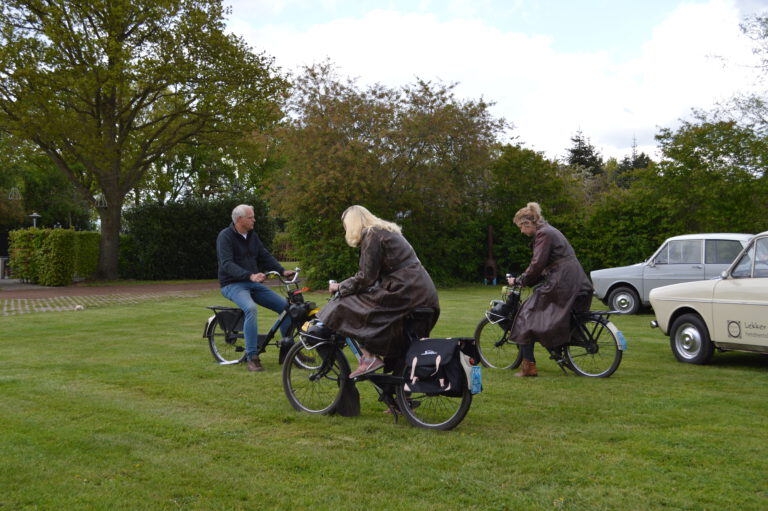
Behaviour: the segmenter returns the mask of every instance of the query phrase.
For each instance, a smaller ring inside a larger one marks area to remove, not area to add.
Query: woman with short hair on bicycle
[[[404,319],[414,308],[429,307],[435,311],[429,330],[435,325],[439,315],[439,303],[436,289],[428,273],[421,263],[412,247],[401,233],[400,226],[377,217],[361,205],[353,205],[346,209],[341,216],[347,244],[352,247],[360,247],[359,270],[355,275],[339,283],[330,283],[329,292],[338,294],[338,299],[331,301],[316,315],[322,322],[340,334],[357,339],[363,348],[359,367],[349,375],[352,378],[375,371],[385,365],[381,357],[397,357],[402,355],[407,347],[404,332]]]
[[[537,341],[550,350],[562,345],[570,339],[572,309],[582,312],[589,309],[593,288],[572,247],[564,235],[545,220],[538,203],[530,202],[516,213],[514,221],[522,233],[533,238],[533,254],[530,264],[520,276],[508,278],[509,285],[533,286],[532,296],[521,305],[510,332],[510,337],[520,348],[523,357],[522,368],[515,376],[533,377],[538,375],[533,352],[533,342]]]

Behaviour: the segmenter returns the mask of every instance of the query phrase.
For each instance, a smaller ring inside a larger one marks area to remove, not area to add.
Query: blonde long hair
[[[354,247],[358,246],[362,238],[363,229],[375,227],[392,232],[401,233],[401,227],[391,222],[382,219],[372,214],[369,210],[362,206],[358,205],[353,205],[348,208],[342,213],[341,217],[345,230],[345,239],[349,246]]]
[[[547,222],[542,215],[541,206],[535,202],[529,202],[526,206],[517,211],[514,218],[514,223],[519,227],[522,222],[531,222],[534,226],[539,227]]]

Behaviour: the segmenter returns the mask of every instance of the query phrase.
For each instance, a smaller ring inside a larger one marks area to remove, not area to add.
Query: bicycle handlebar
[[[297,281],[301,269],[297,267],[293,270],[294,272],[292,279],[285,279],[279,272],[273,271],[266,272],[265,275],[269,278],[276,278],[280,280],[282,284],[286,285],[295,284]]]

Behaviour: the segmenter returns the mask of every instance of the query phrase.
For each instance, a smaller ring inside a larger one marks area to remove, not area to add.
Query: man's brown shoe
[[[514,376],[519,377],[534,377],[538,375],[538,372],[536,367],[535,362],[531,362],[523,359],[522,364],[522,370],[514,374]]]
[[[255,372],[264,371],[264,369],[260,362],[260,360],[257,356],[248,360],[247,365],[248,370],[251,371]]]

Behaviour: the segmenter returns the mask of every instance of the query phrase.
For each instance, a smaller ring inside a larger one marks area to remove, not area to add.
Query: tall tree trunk
[[[119,244],[119,237],[121,222],[121,206],[119,201],[111,201],[103,208],[98,208],[101,224],[101,229],[100,250],[98,264],[96,272],[96,278],[103,280],[116,280],[119,276],[118,268]]]

